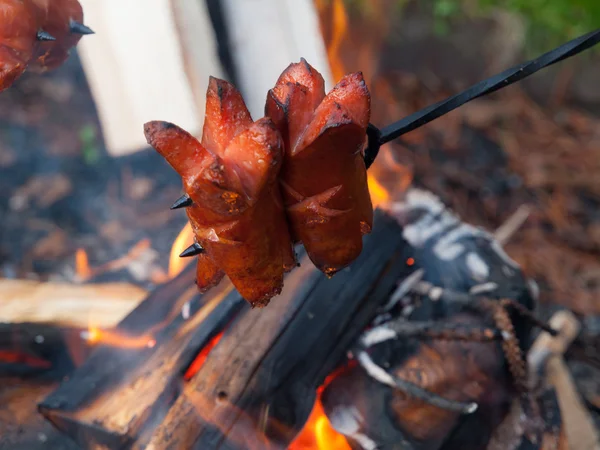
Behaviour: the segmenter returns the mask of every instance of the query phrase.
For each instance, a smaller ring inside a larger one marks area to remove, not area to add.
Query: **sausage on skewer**
[[[151,122],[144,125],[147,139],[182,177],[185,191],[194,203],[187,210],[197,241],[205,251],[198,262],[198,284],[201,289],[206,289],[218,283],[225,273],[243,297],[254,306],[265,306],[269,299],[281,291],[284,272],[296,265],[277,180],[282,162],[282,140],[272,121],[266,118],[253,122],[240,94],[232,85],[212,77],[208,87],[206,111],[202,142],[198,141],[182,129],[164,122]]]
[[[282,74],[273,89],[268,93],[265,111],[267,116],[272,118],[282,134],[286,148],[281,177],[282,192],[294,239],[303,243],[311,260],[324,273],[331,275],[350,264],[362,251],[362,235],[372,231],[373,210],[368,189],[366,169],[363,159],[362,151],[366,138],[366,131],[370,117],[370,96],[361,72],[347,75],[326,95],[322,76],[303,59],[300,63],[291,64]]]

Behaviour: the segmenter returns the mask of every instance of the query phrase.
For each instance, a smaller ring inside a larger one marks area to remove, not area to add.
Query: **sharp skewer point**
[[[170,208],[172,210],[183,208],[186,208],[192,205],[193,202],[191,198],[186,194],[184,194],[184,195],[177,199]]]
[[[47,32],[42,30],[39,30],[36,35],[37,40],[40,41],[55,41],[56,39],[55,37],[51,35]]]
[[[183,251],[179,256],[180,257],[190,257],[198,255],[204,252],[204,248],[199,244],[198,243],[194,243]]]
[[[95,34],[95,33],[92,29],[85,25],[71,19],[70,24],[70,31],[77,34],[86,35]]]

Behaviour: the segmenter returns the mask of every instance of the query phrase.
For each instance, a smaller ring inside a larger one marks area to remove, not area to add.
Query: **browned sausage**
[[[203,290],[215,284],[226,274],[243,297],[254,306],[263,306],[282,289],[284,272],[294,266],[295,260],[277,181],[282,161],[282,141],[278,131],[270,119],[262,119],[253,123],[240,94],[232,85],[222,80],[210,78],[202,143],[180,128],[164,122],[150,122],[145,125],[145,132],[149,143],[156,148],[182,177],[185,191],[193,201],[193,206],[187,210],[197,240],[205,250],[198,263],[198,284]]]
[[[28,67],[35,70],[41,71],[53,69],[60,65],[67,59],[70,49],[76,45],[83,34],[89,34],[93,31],[83,25],[83,10],[77,0],[0,0],[0,91],[9,87]]]
[[[266,115],[272,118],[283,136],[286,150],[281,177],[282,192],[294,239],[302,241],[312,262],[326,274],[331,275],[350,264],[362,251],[362,235],[371,232],[373,211],[368,189],[366,170],[361,149],[364,145],[370,116],[370,96],[362,75],[358,73],[346,75],[326,96],[322,76],[304,60],[299,63],[291,64],[283,73],[267,97]]]
[[[25,70],[39,44],[36,38],[36,34],[39,26],[36,12],[29,1],[15,0],[1,0],[0,5],[0,91],[9,87]]]
[[[56,39],[54,41],[42,41],[34,55],[34,59],[31,63],[31,68],[45,70],[51,70],[57,68],[68,58],[70,50],[78,43],[82,36],[81,32],[74,32],[72,29],[74,23],[83,24],[83,10],[80,4],[77,0],[35,0],[42,20],[39,27]]]

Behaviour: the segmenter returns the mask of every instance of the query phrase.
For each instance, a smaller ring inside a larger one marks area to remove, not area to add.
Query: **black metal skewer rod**
[[[373,163],[382,145],[395,139],[440,117],[472,100],[491,93],[510,85],[527,77],[542,69],[575,55],[592,47],[600,42],[600,28],[568,42],[555,49],[548,52],[533,60],[518,65],[480,82],[472,86],[466,90],[425,108],[379,130],[375,125],[369,125],[368,133],[368,145],[365,151],[365,161],[367,168]]]

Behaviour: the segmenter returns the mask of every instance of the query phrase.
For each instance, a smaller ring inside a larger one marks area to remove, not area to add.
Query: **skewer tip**
[[[185,194],[179,198],[174,202],[170,208],[172,210],[183,208],[186,208],[192,205],[193,202],[191,198],[186,194]]]
[[[186,257],[190,257],[198,255],[204,252],[204,248],[199,244],[198,243],[194,243],[183,251],[183,252],[178,256],[183,258]]]
[[[47,32],[43,30],[39,30],[36,35],[37,40],[40,41],[54,41],[57,39],[56,38]]]
[[[70,24],[70,29],[71,33],[86,35],[95,34],[95,33],[92,29],[85,25],[71,19]]]

